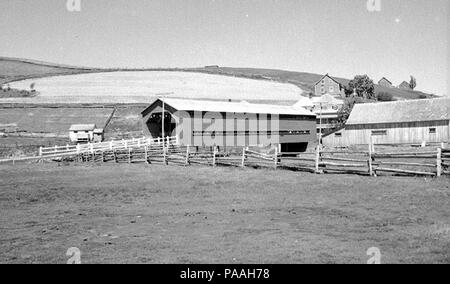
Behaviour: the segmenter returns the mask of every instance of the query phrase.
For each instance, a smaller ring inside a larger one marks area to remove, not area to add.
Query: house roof
[[[310,107],[314,106],[314,102],[310,98],[302,96],[297,102],[297,103],[292,106],[296,107]]]
[[[70,127],[69,131],[95,131],[93,130],[97,127],[96,126],[95,124],[75,124]]]
[[[308,107],[315,106],[320,104],[329,105],[343,105],[345,101],[338,99],[337,99],[333,96],[327,93],[328,94],[323,95],[319,97],[315,97],[311,98],[303,97],[295,104],[294,103],[294,107]]]
[[[308,110],[302,107],[276,105],[262,104],[256,104],[245,102],[232,102],[216,101],[196,100],[165,98],[164,102],[177,110],[190,111],[201,111],[227,113],[250,113],[273,114],[296,115],[316,116],[315,114]],[[158,99],[145,110],[141,113],[144,113],[161,99]]]
[[[340,86],[344,86],[347,85],[343,82],[342,82],[338,79],[331,77],[327,72],[327,74],[323,76],[320,80],[315,83],[314,86],[315,86],[320,83],[323,79],[327,77],[331,79],[338,84],[342,85]]]
[[[348,125],[367,124],[392,123],[410,122],[431,121],[450,120],[450,98],[440,98],[436,99],[410,100],[392,102],[378,103],[356,104],[354,107],[346,124]]]
[[[391,84],[393,83],[385,77],[382,77],[379,81],[379,83],[384,80]]]
[[[409,88],[410,84],[406,81],[403,81],[399,86],[408,86]]]
[[[318,97],[316,97],[312,98],[313,103],[316,104],[337,105],[343,105],[344,103],[344,101],[336,98],[328,93]]]

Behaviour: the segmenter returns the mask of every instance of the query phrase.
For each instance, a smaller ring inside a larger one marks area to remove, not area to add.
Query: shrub
[[[377,100],[380,101],[387,102],[391,101],[395,101],[395,99],[394,99],[392,94],[387,92],[380,92],[378,93],[377,94]]]

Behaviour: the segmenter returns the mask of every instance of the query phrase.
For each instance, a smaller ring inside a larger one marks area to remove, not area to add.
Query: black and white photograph
[[[171,279],[209,282],[233,280],[274,280],[281,275],[274,266],[310,264],[450,264],[450,0],[0,0],[0,264],[160,264],[172,266]]]

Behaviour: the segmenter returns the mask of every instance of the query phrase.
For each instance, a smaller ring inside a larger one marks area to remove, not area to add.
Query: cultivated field
[[[31,83],[36,83],[35,88],[39,95],[33,98],[0,99],[0,102],[35,103],[149,103],[159,96],[167,94],[173,97],[204,99],[261,100],[288,100],[297,101],[303,92],[300,88],[294,85],[260,80],[255,80],[225,76],[196,73],[149,71],[138,71],[134,72],[111,72],[51,77],[39,79],[33,79],[15,82],[10,84],[12,88],[21,89],[28,89]]]
[[[72,166],[51,164],[0,166],[0,204],[2,211],[0,218],[1,241],[0,246],[0,263],[65,263],[68,258],[65,254],[69,247],[78,247],[82,253],[81,260],[85,263],[278,263],[366,263],[369,258],[366,254],[367,248],[376,247],[381,249],[383,263],[416,263],[421,262],[450,263],[450,184],[448,178],[437,179],[382,177],[374,178],[345,175],[317,175],[285,171],[228,169],[220,168],[130,165]]]

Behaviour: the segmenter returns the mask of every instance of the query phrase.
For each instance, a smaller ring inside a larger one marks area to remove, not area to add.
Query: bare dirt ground
[[[381,250],[383,263],[450,263],[450,178],[434,179],[394,177],[373,178],[347,175],[318,175],[286,171],[222,168],[128,165],[71,165],[45,164],[32,165],[0,166],[0,263],[65,263],[68,258],[65,254],[69,247],[77,247],[82,251],[81,259],[83,263],[366,263],[369,258],[366,254],[368,248],[377,247]]]

